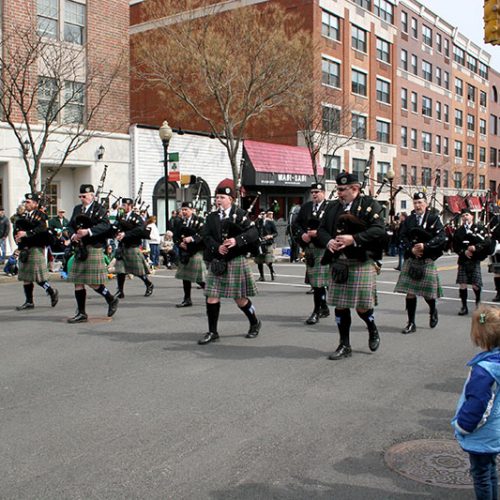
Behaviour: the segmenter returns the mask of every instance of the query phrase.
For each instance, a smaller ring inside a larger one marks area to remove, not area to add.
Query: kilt
[[[132,274],[138,276],[143,276],[150,273],[149,267],[143,255],[140,251],[139,247],[122,247],[121,250],[123,259],[116,259],[115,268],[115,274]]]
[[[254,256],[254,260],[256,264],[271,264],[275,261],[274,252],[274,246],[272,245],[267,245],[263,247],[260,248],[263,248],[263,253]]]
[[[257,289],[253,275],[249,264],[245,256],[239,256],[227,262],[227,270],[223,275],[219,276],[214,275],[209,268],[204,295],[211,298],[232,298],[234,299],[255,296],[257,293]]]
[[[48,280],[49,276],[47,262],[45,255],[45,248],[33,247],[28,249],[29,255],[27,263],[18,262],[19,267],[18,280],[26,282],[43,282]]]
[[[308,282],[312,287],[316,288],[325,287],[329,285],[331,274],[329,265],[320,265],[321,258],[322,258],[326,250],[322,248],[314,248],[307,249],[308,252],[312,252],[314,256],[315,260],[314,266],[312,267],[306,265],[306,273],[308,278]]]
[[[339,309],[347,308],[370,309],[374,307],[377,303],[376,284],[376,271],[372,261],[360,262],[354,259],[348,259],[347,263],[349,267],[348,278],[346,283],[340,284],[333,282],[330,275],[327,302]]]
[[[458,284],[462,284],[475,285],[482,288],[483,284],[482,280],[481,265],[480,261],[471,261],[468,266],[460,264],[459,263],[458,268],[456,282]]]
[[[94,248],[91,246],[87,245],[88,255],[87,259],[84,261],[74,260],[74,263],[68,276],[68,282],[72,282],[78,284],[99,285],[107,282],[108,277],[102,248]]]
[[[432,259],[425,259],[424,274],[421,280],[415,280],[410,277],[408,272],[410,265],[410,259],[405,259],[398,281],[393,292],[408,293],[430,299],[435,299],[443,296],[443,292],[435,263]]]
[[[203,260],[203,251],[201,251],[191,256],[187,264],[178,263],[178,267],[175,276],[176,279],[178,279],[197,283],[206,282],[206,268],[205,263]]]

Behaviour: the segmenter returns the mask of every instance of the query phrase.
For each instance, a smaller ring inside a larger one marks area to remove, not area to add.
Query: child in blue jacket
[[[471,334],[472,342],[484,350],[467,363],[471,368],[463,389],[452,424],[455,430],[455,436],[460,445],[469,455],[471,470],[476,498],[480,500],[498,500],[498,481],[496,465],[496,458],[500,450],[500,308],[481,306],[473,312]]]

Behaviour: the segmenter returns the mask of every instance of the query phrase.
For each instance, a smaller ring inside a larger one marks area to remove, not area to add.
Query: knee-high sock
[[[374,310],[373,308],[366,311],[363,313],[358,312],[358,316],[365,322],[367,326],[369,331],[373,330],[375,326]]]
[[[114,300],[114,297],[109,290],[104,286],[106,285],[100,285],[96,290],[95,288],[96,293],[97,293],[103,296],[108,304]]]
[[[406,301],[406,309],[409,323],[415,323],[415,318],[417,303],[417,298],[415,297],[408,298],[407,296]]]
[[[37,284],[45,290],[48,295],[53,296],[54,292],[54,290],[48,281],[44,281],[42,282],[37,282]]]
[[[340,344],[346,346],[350,346],[350,336],[351,316],[350,309],[339,309],[335,309],[336,322],[338,326],[340,337]]]
[[[75,293],[75,297],[76,299],[78,312],[82,314],[86,314],[86,289],[84,288],[82,289],[76,289],[74,293]]]
[[[324,287],[318,287],[318,288],[314,288],[314,296],[313,294],[314,300],[314,312],[318,314],[323,304]]]
[[[429,306],[429,313],[432,314],[435,312],[436,308],[436,299],[425,299],[426,302]]]
[[[123,293],[124,289],[124,286],[126,278],[126,274],[124,273],[119,273],[117,276],[117,281],[118,289],[120,293]]]
[[[264,269],[263,264],[259,263],[257,266],[259,271],[260,277],[263,278],[264,278]]]
[[[248,299],[248,301],[243,307],[239,306],[239,307],[244,313],[249,320],[250,324],[254,325],[258,323],[258,318],[257,320],[255,308],[252,303],[250,299]]]
[[[218,321],[220,309],[220,302],[212,304],[207,302],[206,307],[208,322],[209,332],[217,333]]]
[[[481,288],[479,287],[476,289],[474,289],[475,297],[476,306],[477,304],[478,306],[481,301]]]
[[[462,307],[464,308],[468,308],[467,307],[468,289],[460,289],[459,291],[459,295],[462,303]]]
[[[184,300],[191,300],[191,291],[192,285],[191,281],[183,280]]]
[[[271,263],[267,264],[267,265],[269,269],[271,274],[274,274],[274,270],[273,265],[274,264]]]
[[[26,302],[32,304],[33,302],[33,295],[34,285],[33,283],[29,283],[23,285]]]
[[[500,277],[495,277],[494,280],[495,288],[498,296],[499,295],[500,297]]]
[[[150,280],[149,280],[147,275],[141,275],[143,276],[139,276],[139,277],[144,283],[147,287],[151,285],[152,284]]]

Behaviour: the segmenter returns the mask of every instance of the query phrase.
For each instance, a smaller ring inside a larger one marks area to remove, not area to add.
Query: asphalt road
[[[422,438],[452,438],[450,421],[466,373],[465,364],[476,352],[469,339],[470,318],[458,318],[459,303],[455,286],[454,258],[444,256],[439,262],[446,297],[439,302],[440,324],[430,331],[426,303],[419,299],[417,314],[418,331],[412,335],[399,334],[405,324],[404,297],[391,293],[398,275],[389,259],[379,277],[379,303],[375,316],[383,340],[378,353],[369,352],[364,324],[354,314],[352,333],[353,358],[334,363],[325,357],[336,348],[338,339],[333,316],[312,327],[302,324],[312,310],[312,297],[305,294],[302,264],[278,263],[276,281],[259,283],[259,295],[253,300],[264,326],[256,340],[244,339],[248,322],[232,301],[222,303],[219,343],[200,347],[195,341],[207,330],[202,290],[193,289],[193,308],[175,309],[182,296],[182,287],[170,271],[162,270],[154,276],[155,292],[151,298],[143,298],[144,288],[139,280],[126,281],[126,296],[112,321],[105,317],[106,307],[101,297],[88,291],[90,323],[70,326],[64,320],[74,314],[75,303],[71,285],[58,281],[62,299],[54,310],[38,286],[35,292],[36,309],[21,314],[13,308],[23,302],[22,287],[18,282],[0,283],[0,499],[364,499],[472,499],[472,490],[456,490],[421,484],[396,474],[384,464],[383,453],[395,443]],[[491,276],[485,272],[485,302],[494,296]]]

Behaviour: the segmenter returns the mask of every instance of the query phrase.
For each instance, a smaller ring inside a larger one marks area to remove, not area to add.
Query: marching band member
[[[19,259],[19,269],[18,280],[24,282],[25,303],[15,309],[19,311],[34,309],[33,291],[35,282],[44,289],[50,297],[52,308],[58,303],[59,293],[48,281],[48,274],[47,261],[45,255],[45,248],[49,243],[49,233],[46,214],[39,210],[39,204],[40,200],[38,194],[26,193],[24,202],[25,212],[15,223],[15,240],[20,250]]]
[[[246,338],[254,338],[258,335],[261,328],[261,321],[257,318],[255,309],[249,297],[256,295],[257,289],[250,267],[245,256],[251,246],[258,242],[258,232],[254,224],[249,221],[245,211],[234,205],[235,192],[233,186],[221,183],[216,189],[216,203],[217,211],[210,213],[206,219],[202,234],[205,245],[205,260],[210,263],[205,291],[209,331],[197,342],[202,345],[219,340],[218,325],[221,298],[233,298],[238,306],[248,318],[250,325]]]
[[[258,254],[254,258],[256,264],[257,264],[260,276],[258,281],[265,281],[264,272],[264,263],[268,266],[271,276],[271,280],[274,281],[275,277],[275,272],[273,266],[274,260],[273,243],[278,234],[276,226],[273,219],[274,213],[271,209],[266,212],[262,211],[256,222],[256,226],[259,233],[259,240],[260,242]]]
[[[400,238],[406,249],[404,264],[394,291],[406,294],[406,308],[408,319],[408,323],[401,333],[410,334],[416,331],[415,319],[417,302],[417,296],[423,296],[429,307],[430,318],[429,323],[431,329],[438,325],[438,313],[435,300],[443,295],[438,272],[434,261],[442,255],[446,239],[445,233],[438,213],[428,207],[426,196],[424,192],[416,192],[413,196],[414,210],[401,227]]]

